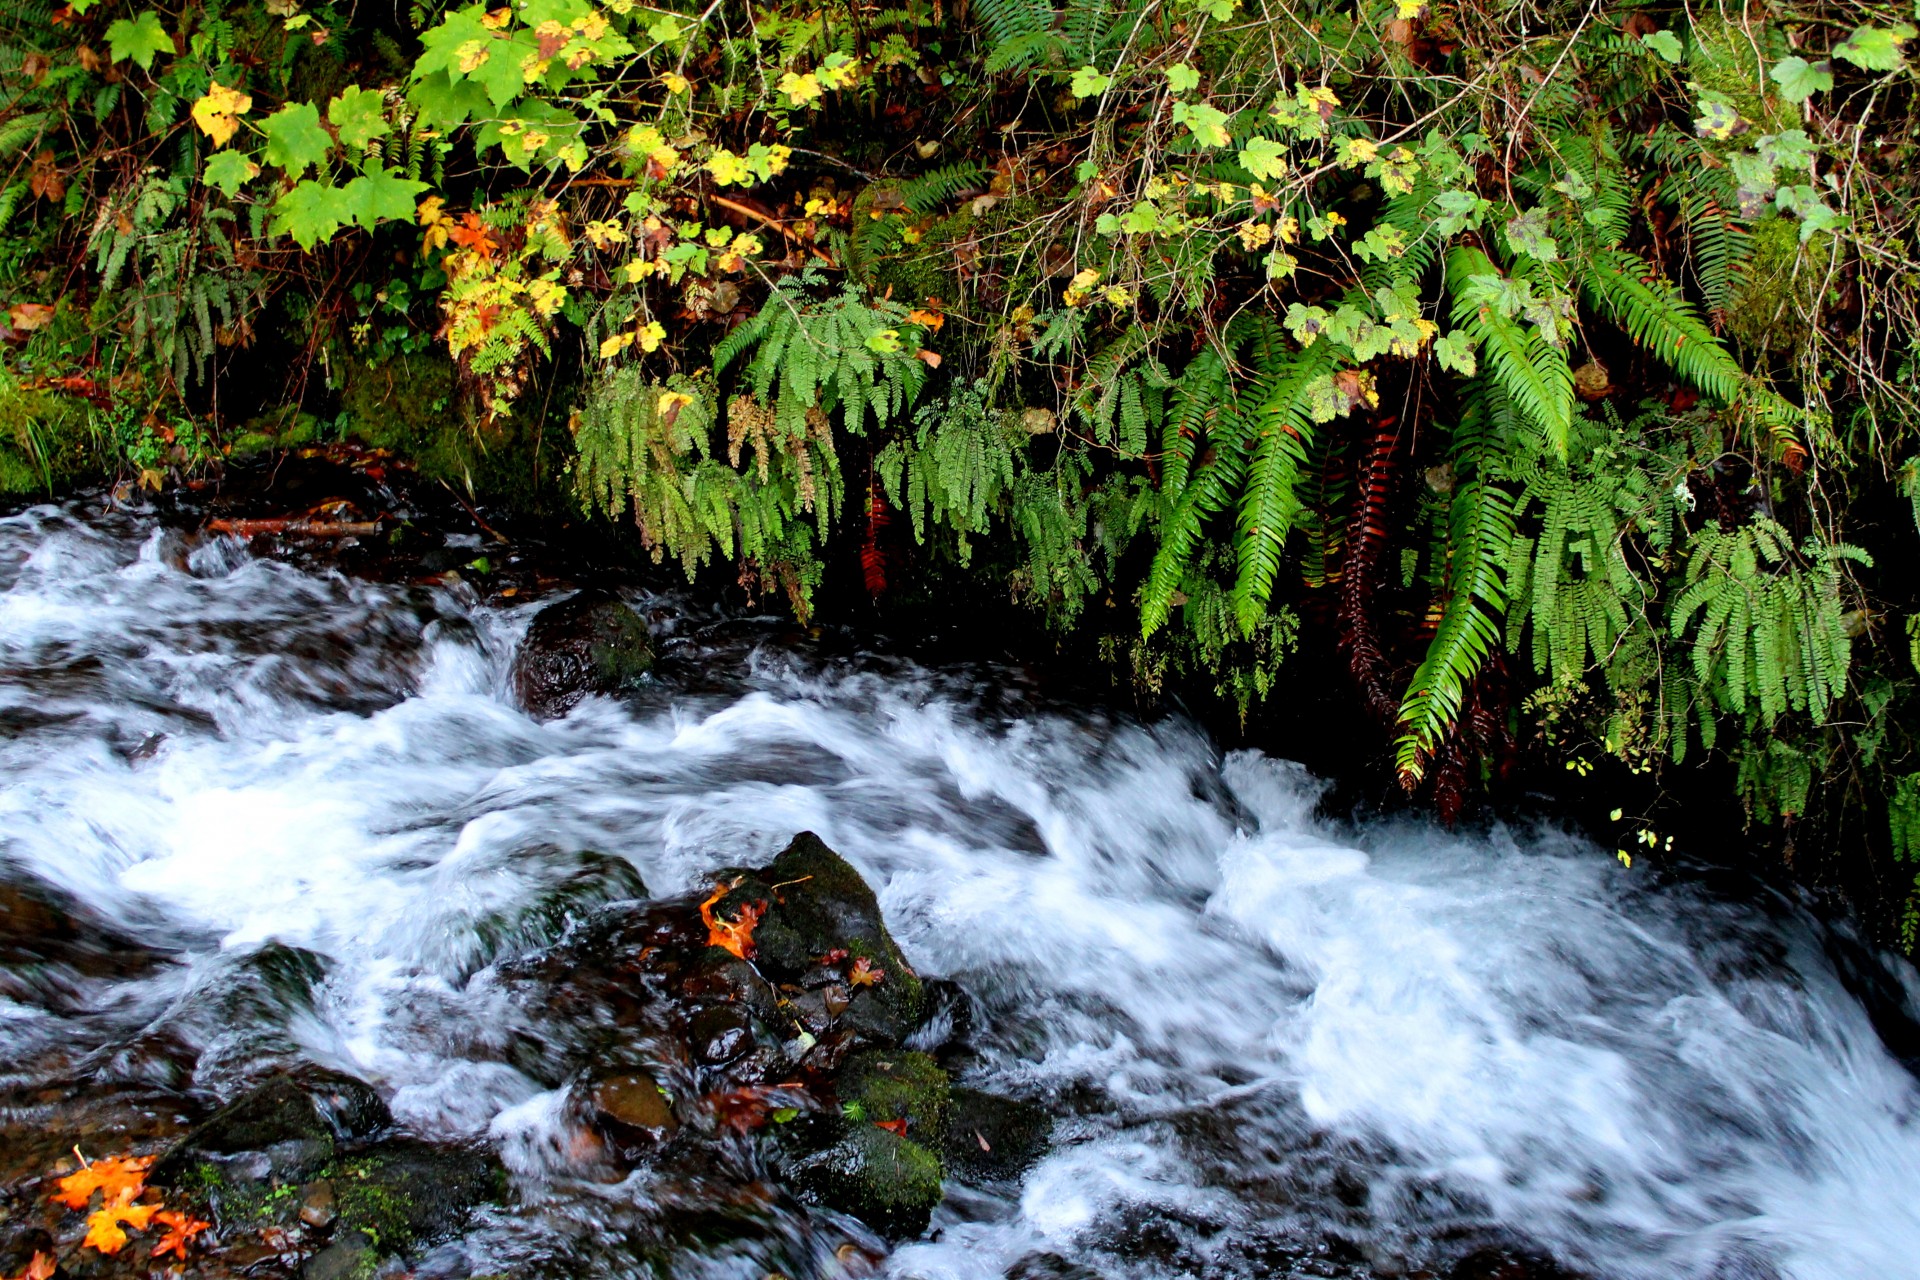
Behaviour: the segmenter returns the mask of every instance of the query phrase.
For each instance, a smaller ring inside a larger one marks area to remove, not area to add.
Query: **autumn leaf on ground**
[[[122,1199],[131,1200],[145,1190],[146,1170],[152,1165],[154,1156],[137,1157],[111,1157],[91,1162],[78,1171],[59,1180],[59,1191],[49,1197],[74,1210],[86,1209],[93,1191],[101,1189],[108,1204]]]
[[[152,1249],[151,1256],[158,1257],[170,1252],[183,1261],[187,1258],[187,1246],[193,1238],[210,1227],[211,1223],[193,1218],[188,1214],[172,1210],[164,1210],[154,1215],[154,1220],[167,1228],[167,1233]]]
[[[853,987],[877,986],[885,979],[885,971],[875,966],[868,957],[860,957],[855,962],[848,976],[848,981]]]
[[[906,1137],[908,1122],[905,1116],[894,1120],[874,1122],[875,1127],[885,1130],[901,1137]]]
[[[21,1274],[12,1280],[51,1280],[57,1270],[57,1262],[53,1256],[42,1251],[36,1251]]]
[[[88,1229],[83,1244],[105,1254],[116,1254],[126,1245],[128,1238],[125,1227],[129,1226],[136,1230],[144,1230],[161,1207],[157,1204],[136,1204],[131,1202],[132,1195],[138,1193],[129,1191],[91,1214],[88,1219]]]
[[[722,948],[742,959],[750,958],[753,951],[752,932],[767,908],[764,903],[755,902],[742,906],[738,919],[730,921],[716,917],[713,907],[738,884],[737,880],[718,887],[700,906],[700,917],[709,930],[708,945]]]

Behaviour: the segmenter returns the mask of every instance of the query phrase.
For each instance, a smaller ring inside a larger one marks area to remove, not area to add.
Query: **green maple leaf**
[[[1790,56],[1783,59],[1770,70],[1769,77],[1779,88],[1782,97],[1793,103],[1802,103],[1816,92],[1830,91],[1833,86],[1833,76],[1830,62],[1810,63],[1805,59],[1797,56]]]
[[[1477,371],[1477,360],[1471,336],[1461,331],[1454,331],[1440,337],[1433,343],[1433,353],[1442,367],[1457,373],[1464,377],[1472,377]]]
[[[407,99],[419,112],[419,123],[426,127],[448,132],[475,117],[490,114],[490,102],[484,90],[478,85],[464,78],[455,79],[442,71],[416,80],[408,90]]]
[[[1197,70],[1186,64],[1182,63],[1166,67],[1165,72],[1169,86],[1176,94],[1189,92],[1197,88],[1200,82],[1200,75]]]
[[[1756,149],[1765,162],[1772,166],[1794,169],[1808,169],[1816,152],[1809,137],[1804,130],[1796,129],[1760,137],[1756,141]]]
[[[488,59],[466,75],[485,87],[489,98],[495,108],[502,108],[529,88],[522,66],[529,57],[537,57],[539,45],[536,39],[522,31],[509,40],[496,42],[491,48]]]
[[[288,233],[306,251],[325,241],[352,218],[343,189],[309,179],[301,182],[278,199],[273,208],[270,230],[271,234]]]
[[[1645,47],[1669,63],[1678,65],[1683,59],[1683,46],[1678,37],[1670,31],[1661,30],[1641,35],[1641,41]]]
[[[220,150],[206,162],[202,177],[203,182],[220,190],[230,197],[235,196],[240,188],[259,173],[259,166],[246,155],[238,150]]]
[[[1284,145],[1275,139],[1262,136],[1256,136],[1249,139],[1246,146],[1239,153],[1240,164],[1254,177],[1264,180],[1274,180],[1283,176],[1287,170]]]
[[[1917,33],[1912,24],[1900,23],[1891,28],[1882,28],[1871,25],[1858,26],[1847,40],[1834,48],[1834,53],[1864,69],[1874,71],[1891,71],[1900,67],[1904,60],[1899,46]]]
[[[1091,65],[1086,65],[1077,70],[1073,75],[1070,84],[1070,89],[1076,100],[1097,96],[1105,92],[1111,83],[1111,78]]]
[[[342,145],[363,149],[372,141],[391,132],[391,126],[385,117],[383,94],[350,85],[329,103],[326,117],[336,127]]]
[[[261,122],[267,140],[264,155],[267,162],[284,168],[289,174],[297,176],[310,166],[323,164],[332,146],[332,139],[320,125],[318,111],[312,102],[291,103]]]
[[[111,59],[116,62],[131,60],[143,70],[149,70],[157,53],[173,53],[173,40],[164,29],[157,14],[151,10],[142,12],[132,19],[118,19],[108,27],[106,33]]]
[[[379,220],[411,220],[414,215],[419,194],[428,188],[428,183],[405,179],[393,170],[382,169],[358,175],[342,188],[343,206],[352,223],[371,230]]]
[[[1545,262],[1555,261],[1559,256],[1557,243],[1549,233],[1549,218],[1545,208],[1537,207],[1517,216],[1506,224],[1505,231],[1508,242],[1514,252]]]
[[[1216,148],[1226,146],[1230,140],[1226,125],[1227,117],[1225,113],[1205,103],[1177,102],[1174,107],[1173,116],[1175,123],[1184,125],[1197,140],[1207,147]]]
[[[1283,322],[1288,331],[1302,347],[1310,347],[1327,327],[1329,315],[1323,308],[1297,303],[1291,304]]]
[[[487,12],[484,5],[474,4],[444,16],[439,25],[421,34],[423,52],[414,64],[411,77],[415,81],[423,80],[436,73],[457,77],[459,53],[462,47],[476,41],[492,42],[495,34],[481,22]]]

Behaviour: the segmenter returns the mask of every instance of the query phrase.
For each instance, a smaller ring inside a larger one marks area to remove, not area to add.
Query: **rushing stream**
[[[641,601],[663,643],[659,680],[643,699],[589,702],[561,721],[538,724],[515,708],[506,673],[533,606],[484,607],[465,586],[383,586],[249,556],[241,544],[43,507],[0,521],[0,879],[57,886],[104,932],[167,958],[137,971],[81,966],[0,995],[0,1058],[11,1090],[56,1077],[222,1096],[274,1064],[307,1059],[365,1078],[413,1132],[492,1143],[514,1175],[513,1199],[429,1259],[421,1275],[615,1275],[634,1270],[619,1241],[687,1190],[660,1170],[592,1181],[571,1176],[552,1093],[505,1060],[494,966],[551,938],[519,923],[596,849],[630,861],[654,895],[697,890],[723,865],[761,862],[808,828],[859,865],[916,968],[954,980],[974,1001],[972,1079],[1057,1114],[1051,1151],[1016,1184],[950,1187],[927,1238],[897,1246],[877,1265],[899,1277],[1405,1275],[1504,1238],[1597,1277],[1895,1280],[1920,1274],[1920,1090],[1836,974],[1826,927],[1764,892],[1717,893],[1703,878],[1624,869],[1605,850],[1547,830],[1458,837],[1411,821],[1351,829],[1315,820],[1316,780],[1281,759],[1219,751],[1178,718],[1149,725],[1048,701],[1005,670],[930,670],[880,652],[827,659],[754,620],[717,620],[674,598]],[[824,1212],[773,1199],[766,1236],[834,1271]],[[683,1273],[761,1279],[770,1258],[748,1239],[683,1262]],[[310,985],[263,982],[258,957],[272,943],[325,958]]]

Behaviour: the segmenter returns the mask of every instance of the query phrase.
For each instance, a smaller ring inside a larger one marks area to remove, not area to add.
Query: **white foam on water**
[[[1314,820],[1318,784],[1295,765],[1244,752],[1222,758],[1181,722],[1146,727],[1066,710],[986,713],[964,678],[898,664],[817,668],[777,653],[714,652],[738,668],[739,696],[660,697],[644,711],[592,700],[562,722],[536,725],[509,704],[506,664],[528,613],[471,609],[451,595],[378,587],[248,559],[226,543],[183,550],[143,531],[104,530],[41,507],[0,523],[0,710],[63,717],[0,739],[0,862],[65,888],[106,919],[196,954],[232,956],[273,941],[327,957],[328,979],[287,1031],[309,1053],[381,1085],[401,1122],[434,1137],[492,1137],[515,1172],[536,1180],[566,1161],[561,1100],[499,1059],[504,1013],[475,937],[551,887],[532,848],[597,849],[629,860],[656,894],[690,889],[716,868],[772,855],[796,830],[813,829],[866,873],[917,969],[958,979],[986,1014],[975,1082],[1060,1108],[1055,1148],[1009,1193],[954,1198],[934,1239],[898,1248],[885,1265],[900,1277],[995,1277],[1035,1250],[1142,1277],[1192,1269],[1285,1231],[1340,1233],[1387,1263],[1448,1230],[1505,1226],[1599,1275],[1665,1280],[1761,1257],[1792,1280],[1920,1277],[1920,1093],[1832,972],[1811,921],[1679,887],[1655,889],[1586,843],[1550,833],[1457,837],[1411,822],[1348,833]],[[1181,1243],[1157,1262],[1137,1241],[1152,1222]],[[1321,1183],[1336,1168],[1362,1189],[1338,1202]],[[30,1012],[0,1007],[0,1055],[13,1031]]]

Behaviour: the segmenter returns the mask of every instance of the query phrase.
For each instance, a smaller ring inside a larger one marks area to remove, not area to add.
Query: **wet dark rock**
[[[357,1233],[372,1239],[382,1256],[406,1254],[453,1235],[466,1226],[476,1208],[499,1199],[505,1192],[505,1172],[491,1153],[466,1147],[441,1146],[410,1140],[391,1140],[359,1154],[343,1158],[327,1171],[335,1196],[337,1216],[336,1239],[347,1242]]]
[[[391,1123],[385,1104],[369,1086],[350,1077],[314,1069],[297,1076],[277,1076],[225,1106],[190,1131],[155,1164],[151,1180],[164,1187],[180,1187],[196,1195],[223,1219],[269,1219],[289,1216],[294,1206],[276,1192],[314,1176],[334,1158],[340,1141],[367,1137]]]
[[[891,1238],[908,1238],[924,1232],[942,1195],[942,1171],[938,1156],[921,1144],[873,1124],[855,1122],[835,1144],[792,1163],[791,1174],[796,1188],[805,1196],[827,1206],[857,1216],[875,1230]]]
[[[330,1180],[321,1179],[302,1188],[299,1217],[302,1222],[317,1229],[324,1229],[332,1225],[337,1216],[337,1205],[334,1187]]]
[[[156,1177],[179,1157],[190,1155],[224,1155],[267,1150],[288,1142],[315,1141],[330,1147],[337,1138],[364,1138],[391,1123],[385,1103],[371,1087],[351,1077],[315,1069],[300,1076],[277,1076],[233,1101],[190,1131],[156,1169]]]
[[[62,1011],[84,1004],[85,981],[93,979],[128,978],[150,968],[160,957],[99,919],[90,918],[84,909],[51,886],[0,882],[0,998]]]
[[[746,875],[728,898],[733,901],[765,900],[768,910],[755,931],[756,963],[770,978],[803,986],[848,978],[864,963],[865,982],[847,983],[850,993],[845,1009],[835,1016],[859,1036],[876,1043],[899,1043],[920,1023],[928,1009],[925,989],[885,926],[875,894],[854,867],[811,832],[801,833],[767,868]],[[845,957],[835,967],[822,961],[837,952]]]
[[[362,1233],[354,1232],[333,1243],[309,1259],[301,1269],[301,1280],[362,1280],[373,1275],[377,1267],[379,1256],[372,1241]]]
[[[1005,1280],[1100,1280],[1101,1273],[1089,1267],[1069,1260],[1051,1252],[1024,1255],[1005,1271]]]
[[[641,1071],[608,1077],[593,1084],[588,1091],[588,1099],[598,1119],[622,1129],[643,1131],[654,1136],[673,1132],[678,1126],[669,1098],[652,1076]]]
[[[952,1091],[948,1124],[942,1154],[949,1173],[980,1181],[1013,1179],[1026,1171],[1046,1150],[1052,1126],[1052,1115],[1036,1104],[972,1089],[958,1088]]]
[[[564,852],[550,845],[515,854],[517,866],[538,864],[548,869],[552,885],[521,905],[479,917],[471,922],[464,955],[449,977],[462,982],[483,967],[504,957],[525,954],[553,944],[573,925],[612,903],[646,899],[649,891],[638,871],[627,860],[590,850]]]
[[[563,716],[588,695],[623,695],[640,687],[654,660],[647,625],[632,608],[606,592],[586,590],[544,609],[534,618],[513,668],[516,693],[528,713],[543,720]]]
[[[743,1056],[753,1045],[753,1036],[749,1017],[743,1010],[730,1006],[719,1006],[703,1010],[694,1017],[690,1026],[691,1043],[698,1060],[711,1065],[725,1065]]]

